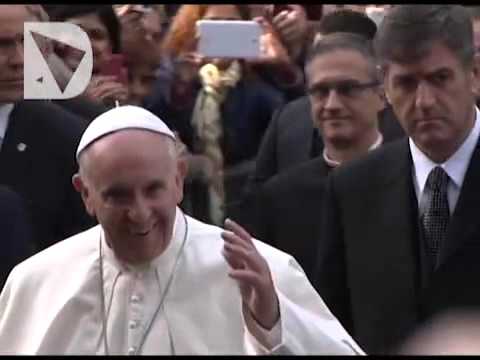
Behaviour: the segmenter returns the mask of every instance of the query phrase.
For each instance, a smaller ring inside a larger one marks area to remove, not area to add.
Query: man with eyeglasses
[[[287,250],[297,259],[311,281],[314,264],[316,243],[323,240],[318,236],[321,226],[322,203],[325,179],[331,170],[380,146],[383,142],[383,137],[379,129],[379,113],[386,106],[376,69],[376,63],[372,48],[371,41],[357,34],[347,33],[334,33],[323,37],[316,42],[307,58],[306,73],[308,90],[315,127],[319,129],[324,145],[322,154],[314,159],[293,167],[285,172],[274,177],[266,183],[260,191],[257,206],[258,216],[253,230],[257,237],[280,249]]]
[[[255,169],[250,176],[244,191],[244,195],[242,217],[237,220],[255,235],[256,220],[257,216],[252,210],[262,187],[268,180],[301,164],[322,155],[323,147],[323,141],[315,124],[311,110],[310,96],[306,95],[277,109],[262,140],[257,156]],[[324,16],[319,24],[315,38],[314,43],[326,35],[338,32],[344,32],[357,34],[372,40],[377,29],[375,23],[363,13],[350,10],[340,10]],[[386,143],[406,135],[394,115],[390,106],[387,105],[378,116],[379,120],[379,128]]]

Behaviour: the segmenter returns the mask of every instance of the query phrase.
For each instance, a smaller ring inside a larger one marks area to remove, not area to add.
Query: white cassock
[[[289,255],[255,239],[255,244],[270,266],[280,305],[280,319],[271,333],[254,330],[255,336],[246,329],[246,322],[251,323],[251,316],[243,314],[241,298],[237,283],[227,275],[229,267],[221,253],[224,242],[220,235],[222,228],[205,224],[186,216],[178,208],[172,240],[165,252],[146,266],[133,268],[119,263],[105,242],[101,225],[97,226],[54,245],[21,263],[12,271],[0,296],[0,354],[106,354],[198,354],[354,354],[363,352],[331,313],[309,282],[297,262]],[[170,276],[172,281],[162,302]],[[105,301],[102,301],[102,286]]]

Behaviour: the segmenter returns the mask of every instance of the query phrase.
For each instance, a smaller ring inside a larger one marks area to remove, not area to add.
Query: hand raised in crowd
[[[116,9],[116,13],[121,25],[122,33],[122,41],[124,44],[123,48],[128,48],[128,46],[131,42],[144,37],[146,33],[141,20],[144,14],[141,10],[140,12],[135,5],[125,5]]]
[[[175,72],[177,80],[186,83],[190,83],[194,80],[198,78],[198,72],[200,68],[204,62],[204,58],[199,54],[195,52],[187,52],[179,55],[175,60]]]
[[[222,232],[222,237],[224,241],[223,255],[230,267],[229,276],[236,280],[239,286],[243,302],[248,308],[253,318],[263,327],[270,330],[276,323],[280,316],[279,303],[268,264],[261,254],[257,250],[250,235],[239,225],[228,218],[225,222],[225,228],[227,231]]]
[[[152,47],[156,47],[161,40],[159,37],[162,32],[149,31],[147,23],[147,19],[150,14],[154,14],[154,10],[147,8],[142,5],[135,4],[135,5],[130,4],[128,5],[122,5],[115,10],[121,24],[122,34],[121,33],[122,45],[122,50],[133,57],[140,55],[136,51],[136,49],[142,49],[150,53],[151,56]]]
[[[118,82],[116,76],[107,76],[100,75],[92,77],[90,83],[85,91],[85,96],[90,99],[94,101],[100,101],[107,105],[114,105],[116,100],[121,104],[127,103],[128,95],[128,88],[125,84]]]
[[[263,33],[260,39],[261,58],[252,60],[252,62],[275,65],[282,64],[288,64],[292,62],[290,57],[286,48],[282,43],[277,32],[273,27],[272,24],[262,17],[257,17],[253,19],[262,27]]]
[[[303,76],[302,69],[297,65],[296,65],[286,48],[280,40],[278,33],[274,28],[272,24],[263,17],[258,17],[253,20],[258,22],[262,28],[263,32],[260,40],[261,54],[261,58],[250,61],[253,64],[264,65],[268,65],[272,66],[277,78],[284,84],[297,84],[303,82]]]
[[[279,32],[281,39],[285,41],[287,46],[290,47],[296,44],[303,42],[308,30],[308,21],[305,9],[300,5],[287,5],[288,9],[280,12],[272,19],[272,23],[275,29]]]

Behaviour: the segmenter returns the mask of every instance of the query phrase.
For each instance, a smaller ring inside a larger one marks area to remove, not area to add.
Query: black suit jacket
[[[264,184],[257,198],[255,222],[251,232],[257,238],[292,255],[300,264],[311,280],[316,256],[316,246],[314,237],[320,225],[321,206],[324,195],[324,184],[331,169],[325,162],[323,157],[318,157],[275,176]]]
[[[54,243],[89,227],[95,222],[87,215],[80,196],[75,190],[72,184],[72,176],[77,170],[75,151],[81,136],[87,125],[86,121],[60,108],[56,105],[43,101],[22,101],[16,104],[11,114],[8,126],[0,153],[0,183],[8,186],[20,195],[26,202],[33,225],[36,250],[40,250]]]
[[[0,264],[0,289],[2,288],[9,274],[13,267],[33,254],[33,244],[31,224],[23,199],[17,194],[6,187],[0,186],[0,234],[1,239]]]
[[[315,286],[332,311],[365,350],[370,353],[380,353],[388,351],[402,340],[417,326],[435,314],[451,308],[480,305],[480,287],[475,285],[480,277],[480,224],[477,220],[480,209],[480,193],[477,188],[480,181],[480,148],[478,144],[469,165],[455,210],[452,216],[446,240],[440,250],[440,267],[428,280],[425,264],[423,242],[419,236],[418,205],[412,181],[412,161],[407,139],[403,139],[376,150],[364,158],[341,167],[331,173],[327,185],[324,223],[321,236],[323,241],[319,243]]]
[[[108,108],[101,103],[92,101],[83,96],[76,96],[78,97],[68,99],[58,100],[54,100],[51,102],[74,114],[83,117],[89,123],[95,119],[95,118],[108,110]]]
[[[293,255],[304,269],[309,279],[313,279],[313,270],[316,256],[315,251],[317,242],[323,241],[320,236],[325,186],[326,179],[331,169],[324,161],[323,155],[290,168],[279,174],[274,176],[259,189],[257,198],[255,202],[256,214],[254,224],[250,230],[256,236],[262,240],[276,247]],[[388,142],[389,136],[384,141]]]

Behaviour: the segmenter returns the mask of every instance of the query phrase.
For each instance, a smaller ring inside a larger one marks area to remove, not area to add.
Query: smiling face
[[[112,52],[112,46],[107,27],[102,22],[98,14],[88,14],[70,18],[65,21],[76,24],[86,32],[92,45],[93,59],[93,73],[96,74],[100,71],[103,65],[110,59]],[[75,71],[83,56],[82,52],[77,51],[73,48],[68,48],[68,51],[65,55],[64,60],[74,72]]]
[[[445,46],[439,42],[434,42],[429,51],[421,60],[411,64],[401,64],[389,62],[386,67],[385,82],[385,91],[395,113],[405,131],[422,151],[433,160],[437,162],[443,162],[456,151],[468,134],[473,125],[474,119],[474,99],[475,67],[468,67],[462,64],[456,56]]]
[[[74,186],[80,191],[89,214],[96,217],[104,229],[107,242],[119,259],[130,264],[140,264],[152,260],[165,250],[171,239],[177,206],[183,198],[183,179],[186,171],[185,164],[176,159],[174,143],[171,139],[163,135],[143,130],[129,129],[105,136],[90,146],[80,158],[81,176],[74,177]]]
[[[308,64],[306,70],[312,110],[312,116],[315,126],[320,129],[324,141],[342,147],[347,147],[358,142],[364,137],[377,129],[378,119],[378,113],[384,106],[384,102],[378,87],[355,88],[357,85],[375,82],[372,72],[373,65],[368,62],[370,61],[357,51],[348,49],[338,49],[317,56]],[[336,87],[336,91],[329,88]],[[342,88],[348,91],[341,91]]]

